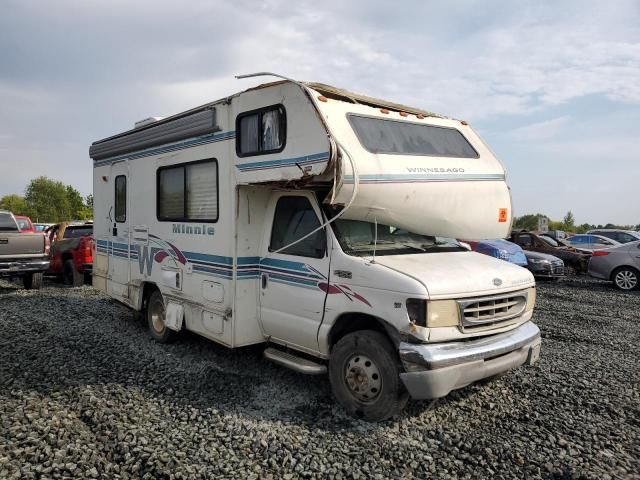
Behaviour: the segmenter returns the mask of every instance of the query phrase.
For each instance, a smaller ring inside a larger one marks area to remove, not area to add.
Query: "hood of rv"
[[[489,294],[495,294],[517,290],[533,286],[535,281],[531,273],[525,268],[479,253],[467,252],[451,252],[385,256],[376,256],[376,263],[407,275],[423,283],[428,290],[430,298],[455,298]]]

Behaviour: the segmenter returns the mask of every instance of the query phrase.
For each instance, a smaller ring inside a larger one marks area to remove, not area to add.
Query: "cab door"
[[[295,346],[302,350],[318,352],[317,333],[323,318],[325,301],[328,288],[327,279],[330,269],[330,259],[327,253],[326,231],[322,229],[305,239],[276,254],[280,249],[301,238],[321,225],[321,214],[316,201],[311,193],[279,192],[273,195],[267,210],[267,220],[262,249],[260,265],[260,318],[264,333],[273,339],[285,344]]]
[[[128,193],[129,185],[128,165],[124,163],[113,164],[110,177],[112,185],[112,201],[109,211],[110,228],[108,234],[109,239],[108,252],[108,274],[107,292],[123,299],[129,299],[129,291],[128,287],[130,276],[130,239]]]

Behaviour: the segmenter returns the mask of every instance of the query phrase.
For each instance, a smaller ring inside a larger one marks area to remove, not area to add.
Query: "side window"
[[[532,245],[532,240],[530,235],[520,235],[518,238],[518,243],[523,247],[531,247]]]
[[[218,165],[215,159],[159,168],[157,172],[157,218],[161,221],[183,221],[196,220],[200,222],[216,222],[218,218]]]
[[[126,220],[127,180],[125,175],[119,175],[115,177],[115,203],[114,207],[115,211],[115,221],[121,223],[125,222]]]
[[[304,197],[292,196],[288,197],[282,197],[278,200],[275,211],[270,242],[269,251],[276,251],[302,237],[321,225],[319,220],[308,199]],[[319,230],[314,234],[281,252],[285,254],[317,258],[325,257],[326,238],[324,230]]]
[[[236,123],[236,152],[239,157],[253,156],[279,152],[284,149],[286,138],[286,114],[283,105],[277,105],[240,114],[237,118]]]

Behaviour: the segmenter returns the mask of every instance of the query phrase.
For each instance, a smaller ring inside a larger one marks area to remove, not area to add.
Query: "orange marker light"
[[[389,114],[389,110],[382,108],[380,110],[381,113],[385,114]]]
[[[399,112],[399,115],[403,117],[407,117],[408,115],[408,113],[404,112]]]
[[[461,124],[466,126],[467,124],[468,126],[468,122],[463,120],[460,121]]]
[[[326,102],[328,101],[327,97],[326,97],[322,95],[320,95],[319,97],[318,95],[318,100],[322,102]]]
[[[422,114],[418,114],[415,116],[419,119],[424,119],[425,117],[426,116]]]

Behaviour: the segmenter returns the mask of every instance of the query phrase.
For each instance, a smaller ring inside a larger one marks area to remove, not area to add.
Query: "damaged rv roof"
[[[302,82],[307,86],[317,91],[327,97],[356,104],[361,104],[374,107],[385,108],[391,110],[415,114],[419,114],[432,117],[446,118],[439,114],[392,102],[360,94],[355,93],[329,85],[321,83],[309,82]]]
[[[297,82],[293,80],[284,79],[265,83],[252,87],[246,89],[240,92],[225,97],[164,118],[155,122],[151,122],[97,141],[93,142],[92,145],[96,145],[129,135],[144,130],[157,127],[164,124],[168,124],[180,119],[202,111],[209,110],[221,103],[228,103],[231,99],[240,95],[245,92],[267,88],[272,86],[289,82],[302,84],[320,93],[328,98],[355,104],[360,104],[378,108],[385,108],[390,110],[431,117],[446,118],[445,116],[432,112],[372,97],[352,92],[329,85],[316,82]]]

